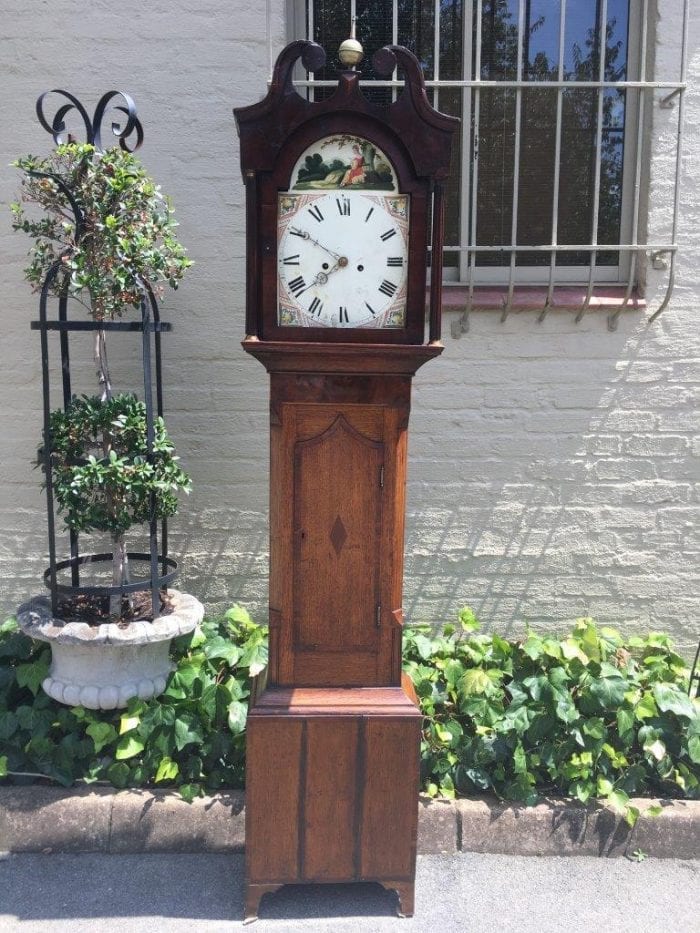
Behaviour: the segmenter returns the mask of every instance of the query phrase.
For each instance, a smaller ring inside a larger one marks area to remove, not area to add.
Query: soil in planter
[[[152,603],[150,591],[137,591],[131,595],[131,606],[126,596],[122,596],[122,611],[117,619],[109,614],[109,597],[82,594],[61,599],[58,604],[57,616],[66,622],[82,622],[92,626],[113,622],[121,627],[125,627],[134,620],[153,621]],[[173,613],[173,602],[166,590],[160,590],[160,616]]]

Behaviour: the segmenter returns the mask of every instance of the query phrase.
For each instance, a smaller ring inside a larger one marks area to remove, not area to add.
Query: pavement
[[[259,920],[247,929],[258,933],[372,933],[420,931],[424,933],[590,933],[667,933],[671,930],[700,931],[700,860],[604,858],[578,857],[532,857],[463,853],[451,856],[429,855],[418,856],[415,918],[400,920],[395,917],[396,895],[372,884],[288,886],[262,900]],[[236,854],[82,854],[7,854],[0,857],[0,930],[4,933],[222,933],[242,929],[243,856]]]

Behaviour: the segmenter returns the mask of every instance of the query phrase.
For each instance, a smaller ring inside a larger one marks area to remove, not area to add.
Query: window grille
[[[683,35],[677,77],[651,80],[649,63],[653,47],[654,3],[646,0],[384,0],[301,0],[291,6],[290,33],[318,41],[331,55],[348,33],[351,18],[356,16],[358,36],[366,51],[363,66],[365,93],[385,103],[401,92],[401,75],[378,81],[372,73],[371,54],[386,43],[407,45],[422,62],[432,105],[462,118],[461,137],[447,190],[445,253],[446,280],[466,287],[464,322],[478,300],[479,286],[500,285],[503,321],[516,303],[516,286],[537,285],[541,293],[541,321],[555,303],[555,288],[567,284],[582,286],[576,322],[591,308],[596,288],[616,285],[619,298],[609,320],[613,329],[621,312],[633,304],[645,256],[650,255],[653,268],[668,267],[667,289],[651,320],[668,306],[674,283],[689,0],[675,0],[682,8]],[[669,239],[658,243],[646,241],[642,194],[645,133],[653,106],[672,107],[677,100],[674,202]],[[333,62],[322,71],[296,82],[317,100],[335,86]]]

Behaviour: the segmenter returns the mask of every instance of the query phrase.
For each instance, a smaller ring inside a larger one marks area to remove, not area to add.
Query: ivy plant
[[[78,779],[85,782],[106,781],[119,788],[149,785],[159,787],[176,786],[185,799],[226,787],[242,787],[244,780],[245,742],[244,733],[251,675],[261,672],[267,662],[267,629],[254,623],[244,609],[235,606],[221,619],[205,621],[193,634],[174,640],[172,650],[176,665],[163,695],[146,702],[133,698],[125,710],[100,711],[65,707],[50,699],[39,687],[48,673],[49,649],[21,634],[13,620],[0,625],[0,775],[11,773],[16,781],[47,778],[68,787]]]
[[[507,640],[495,634],[481,634],[479,622],[469,609],[463,609],[457,625],[448,625],[436,637],[429,628],[409,628],[404,639],[404,667],[414,681],[425,719],[421,756],[426,792],[451,797],[489,791],[507,799],[533,804],[543,792],[573,797],[584,803],[594,797],[605,799],[634,823],[639,813],[629,803],[630,796],[700,797],[700,701],[688,698],[688,665],[673,649],[667,635],[657,633],[625,640],[613,628],[599,627],[589,618],[580,619],[565,638],[546,637],[530,630],[522,641]]]
[[[564,638],[547,637],[529,631],[521,641],[482,633],[472,611],[463,609],[457,623],[436,634],[428,627],[408,627],[404,639],[404,666],[414,681],[424,717],[421,753],[424,792],[449,797],[487,793],[533,805],[542,794],[570,796],[584,802],[601,797],[633,823],[639,815],[630,796],[700,798],[700,701],[687,697],[688,667],[663,633],[624,639],[614,630],[582,618]],[[262,670],[267,660],[267,628],[256,625],[242,608],[235,606],[222,619],[206,621],[198,631],[173,643],[176,666],[163,696],[146,702],[132,699],[126,711],[101,712],[60,706],[41,692],[40,685],[48,670],[48,649],[19,633],[13,621],[0,627],[0,772],[16,780],[44,777],[68,785],[77,780],[110,782],[116,786],[176,786],[188,800],[207,790],[243,786],[245,725],[250,676]]]

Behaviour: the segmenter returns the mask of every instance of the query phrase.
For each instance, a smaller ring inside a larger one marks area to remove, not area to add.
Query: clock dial
[[[372,194],[340,188],[320,194],[282,193],[279,198],[278,225],[278,324],[290,326],[369,328],[395,328],[404,326],[408,254],[408,196]]]

